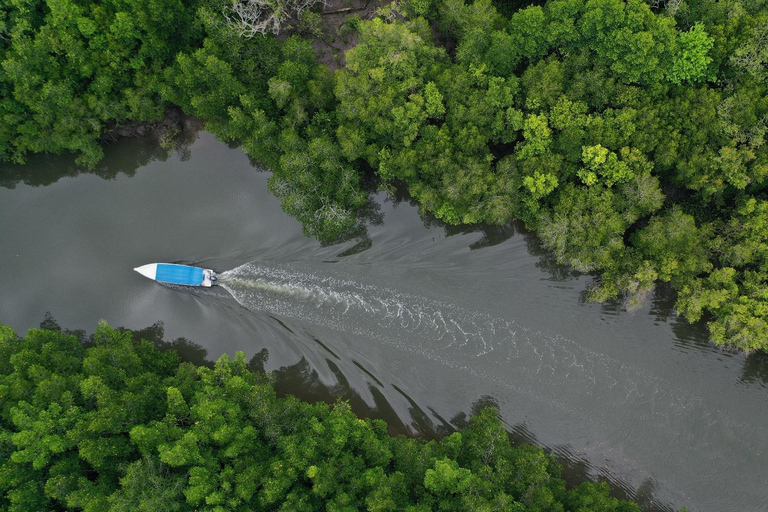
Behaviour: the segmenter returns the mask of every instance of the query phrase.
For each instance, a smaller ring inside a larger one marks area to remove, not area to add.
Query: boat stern
[[[201,286],[206,287],[211,287],[217,279],[214,271],[210,269],[203,269],[203,280]]]

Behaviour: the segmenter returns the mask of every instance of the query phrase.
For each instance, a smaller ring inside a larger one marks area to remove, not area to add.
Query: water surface
[[[35,157],[25,167],[5,166],[0,170],[2,231],[0,239],[0,320],[20,333],[39,325],[48,311],[64,327],[92,330],[99,320],[138,330],[162,320],[167,338],[183,337],[203,347],[210,359],[242,349],[253,365],[277,372],[282,389],[310,399],[327,398],[327,392],[352,400],[357,410],[384,417],[410,432],[440,434],[462,425],[468,413],[484,404],[494,405],[516,436],[546,446],[577,470],[608,478],[641,497],[648,509],[686,506],[697,511],[763,511],[768,500],[767,361],[719,351],[707,342],[703,325],[689,325],[675,316],[671,290],[659,288],[644,309],[628,314],[620,303],[588,304],[582,300],[590,279],[556,265],[534,237],[513,224],[500,228],[447,228],[422,217],[406,199],[374,195],[373,213],[381,219],[357,239],[326,247],[302,235],[300,224],[283,213],[265,187],[269,174],[254,167],[240,150],[215,141],[211,135],[201,131],[181,153],[168,155],[145,140],[127,140],[107,149],[107,160],[95,173],[83,173],[66,157]],[[132,267],[158,261],[206,265],[222,271],[222,286],[206,291],[158,285],[132,271]]]

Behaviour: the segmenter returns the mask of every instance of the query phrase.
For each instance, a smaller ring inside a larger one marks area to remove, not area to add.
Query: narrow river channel
[[[768,490],[768,359],[721,352],[708,343],[703,325],[689,325],[675,316],[671,291],[659,288],[640,311],[628,312],[619,304],[586,304],[582,297],[591,280],[555,265],[533,236],[514,224],[504,228],[450,229],[421,218],[410,202],[375,194],[367,232],[357,239],[327,247],[303,235],[299,224],[284,213],[265,185],[269,174],[253,166],[240,150],[218,142],[207,132],[197,132],[184,151],[169,155],[146,140],[126,140],[107,148],[107,158],[95,172],[81,173],[68,157],[36,156],[25,166],[0,167],[0,320],[20,333],[40,325],[48,311],[65,328],[92,331],[101,318],[114,325],[138,330],[162,321],[166,339],[184,338],[206,350],[209,360],[240,350],[257,366],[276,371],[281,388],[308,400],[338,396],[350,399],[359,411],[385,418],[407,432],[436,435],[461,425],[471,411],[482,404],[497,405],[504,421],[519,438],[548,447],[573,471],[611,480],[652,510],[688,507],[693,511],[766,511]],[[161,261],[201,264],[222,271],[221,286],[201,292],[155,284],[131,270],[138,265]]]

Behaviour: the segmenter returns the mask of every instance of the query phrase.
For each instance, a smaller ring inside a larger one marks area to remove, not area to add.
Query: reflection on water
[[[468,246],[470,250],[480,249],[497,245],[509,239],[517,233],[527,233],[522,222],[518,221],[513,221],[501,226],[482,224],[473,224],[451,225],[438,218],[432,212],[420,212],[423,225],[428,228],[443,228],[445,236],[449,237],[458,235],[480,233],[482,237]],[[388,201],[395,205],[405,202],[414,207],[418,207],[417,201],[412,198],[404,184],[393,189],[388,197]]]
[[[91,169],[76,164],[72,155],[65,154],[61,155],[41,154],[29,156],[25,165],[3,163],[0,167],[0,187],[14,189],[20,182],[32,187],[48,186],[66,177],[74,177],[81,174],[92,174],[106,180],[114,179],[119,175],[133,176],[137,170],[153,161],[165,161],[174,154],[180,155],[182,161],[189,158],[190,149],[202,127],[202,122],[190,117],[185,117],[181,122],[181,130],[170,144],[159,144],[155,138],[145,137],[128,139],[106,150],[104,158]]]
[[[213,362],[208,357],[208,350],[182,336],[171,341],[165,341],[164,325],[162,321],[158,321],[152,325],[143,329],[133,330],[122,328],[119,329],[131,331],[134,341],[144,340],[149,341],[155,345],[159,350],[175,350],[179,355],[182,361],[189,362],[199,366],[213,367]]]
[[[658,283],[654,288],[649,312],[654,318],[656,322],[670,323],[674,338],[675,349],[682,351],[697,351],[721,354],[724,358],[728,356],[710,341],[707,323],[709,318],[705,317],[695,322],[691,323],[676,314],[675,305],[677,298],[677,293],[669,283]]]
[[[523,231],[528,253],[537,258],[536,267],[548,274],[548,279],[561,282],[570,281],[582,275],[581,273],[566,265],[561,264],[557,262],[555,254],[545,248],[542,241],[537,237],[535,233],[528,231]]]
[[[741,375],[740,382],[744,384],[758,384],[764,388],[768,387],[768,354],[762,353],[753,353],[746,357]]]
[[[179,355],[181,360],[201,366],[213,367],[213,362],[207,357],[208,351],[200,345],[182,337],[169,341],[165,341],[165,331],[163,322],[159,321],[145,328],[134,330],[116,326],[116,330],[131,332],[134,341],[144,340],[150,342],[161,350],[175,350]],[[93,345],[93,334],[88,334],[84,329],[71,330],[60,326],[51,313],[47,312],[43,320],[40,324],[40,329],[59,331],[69,335],[73,335],[79,339],[81,343],[87,346]]]

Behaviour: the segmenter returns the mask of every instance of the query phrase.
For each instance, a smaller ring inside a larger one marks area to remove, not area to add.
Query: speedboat
[[[179,285],[192,286],[211,287],[217,278],[213,270],[199,267],[176,264],[162,263],[151,263],[133,269],[144,276],[159,282]]]

